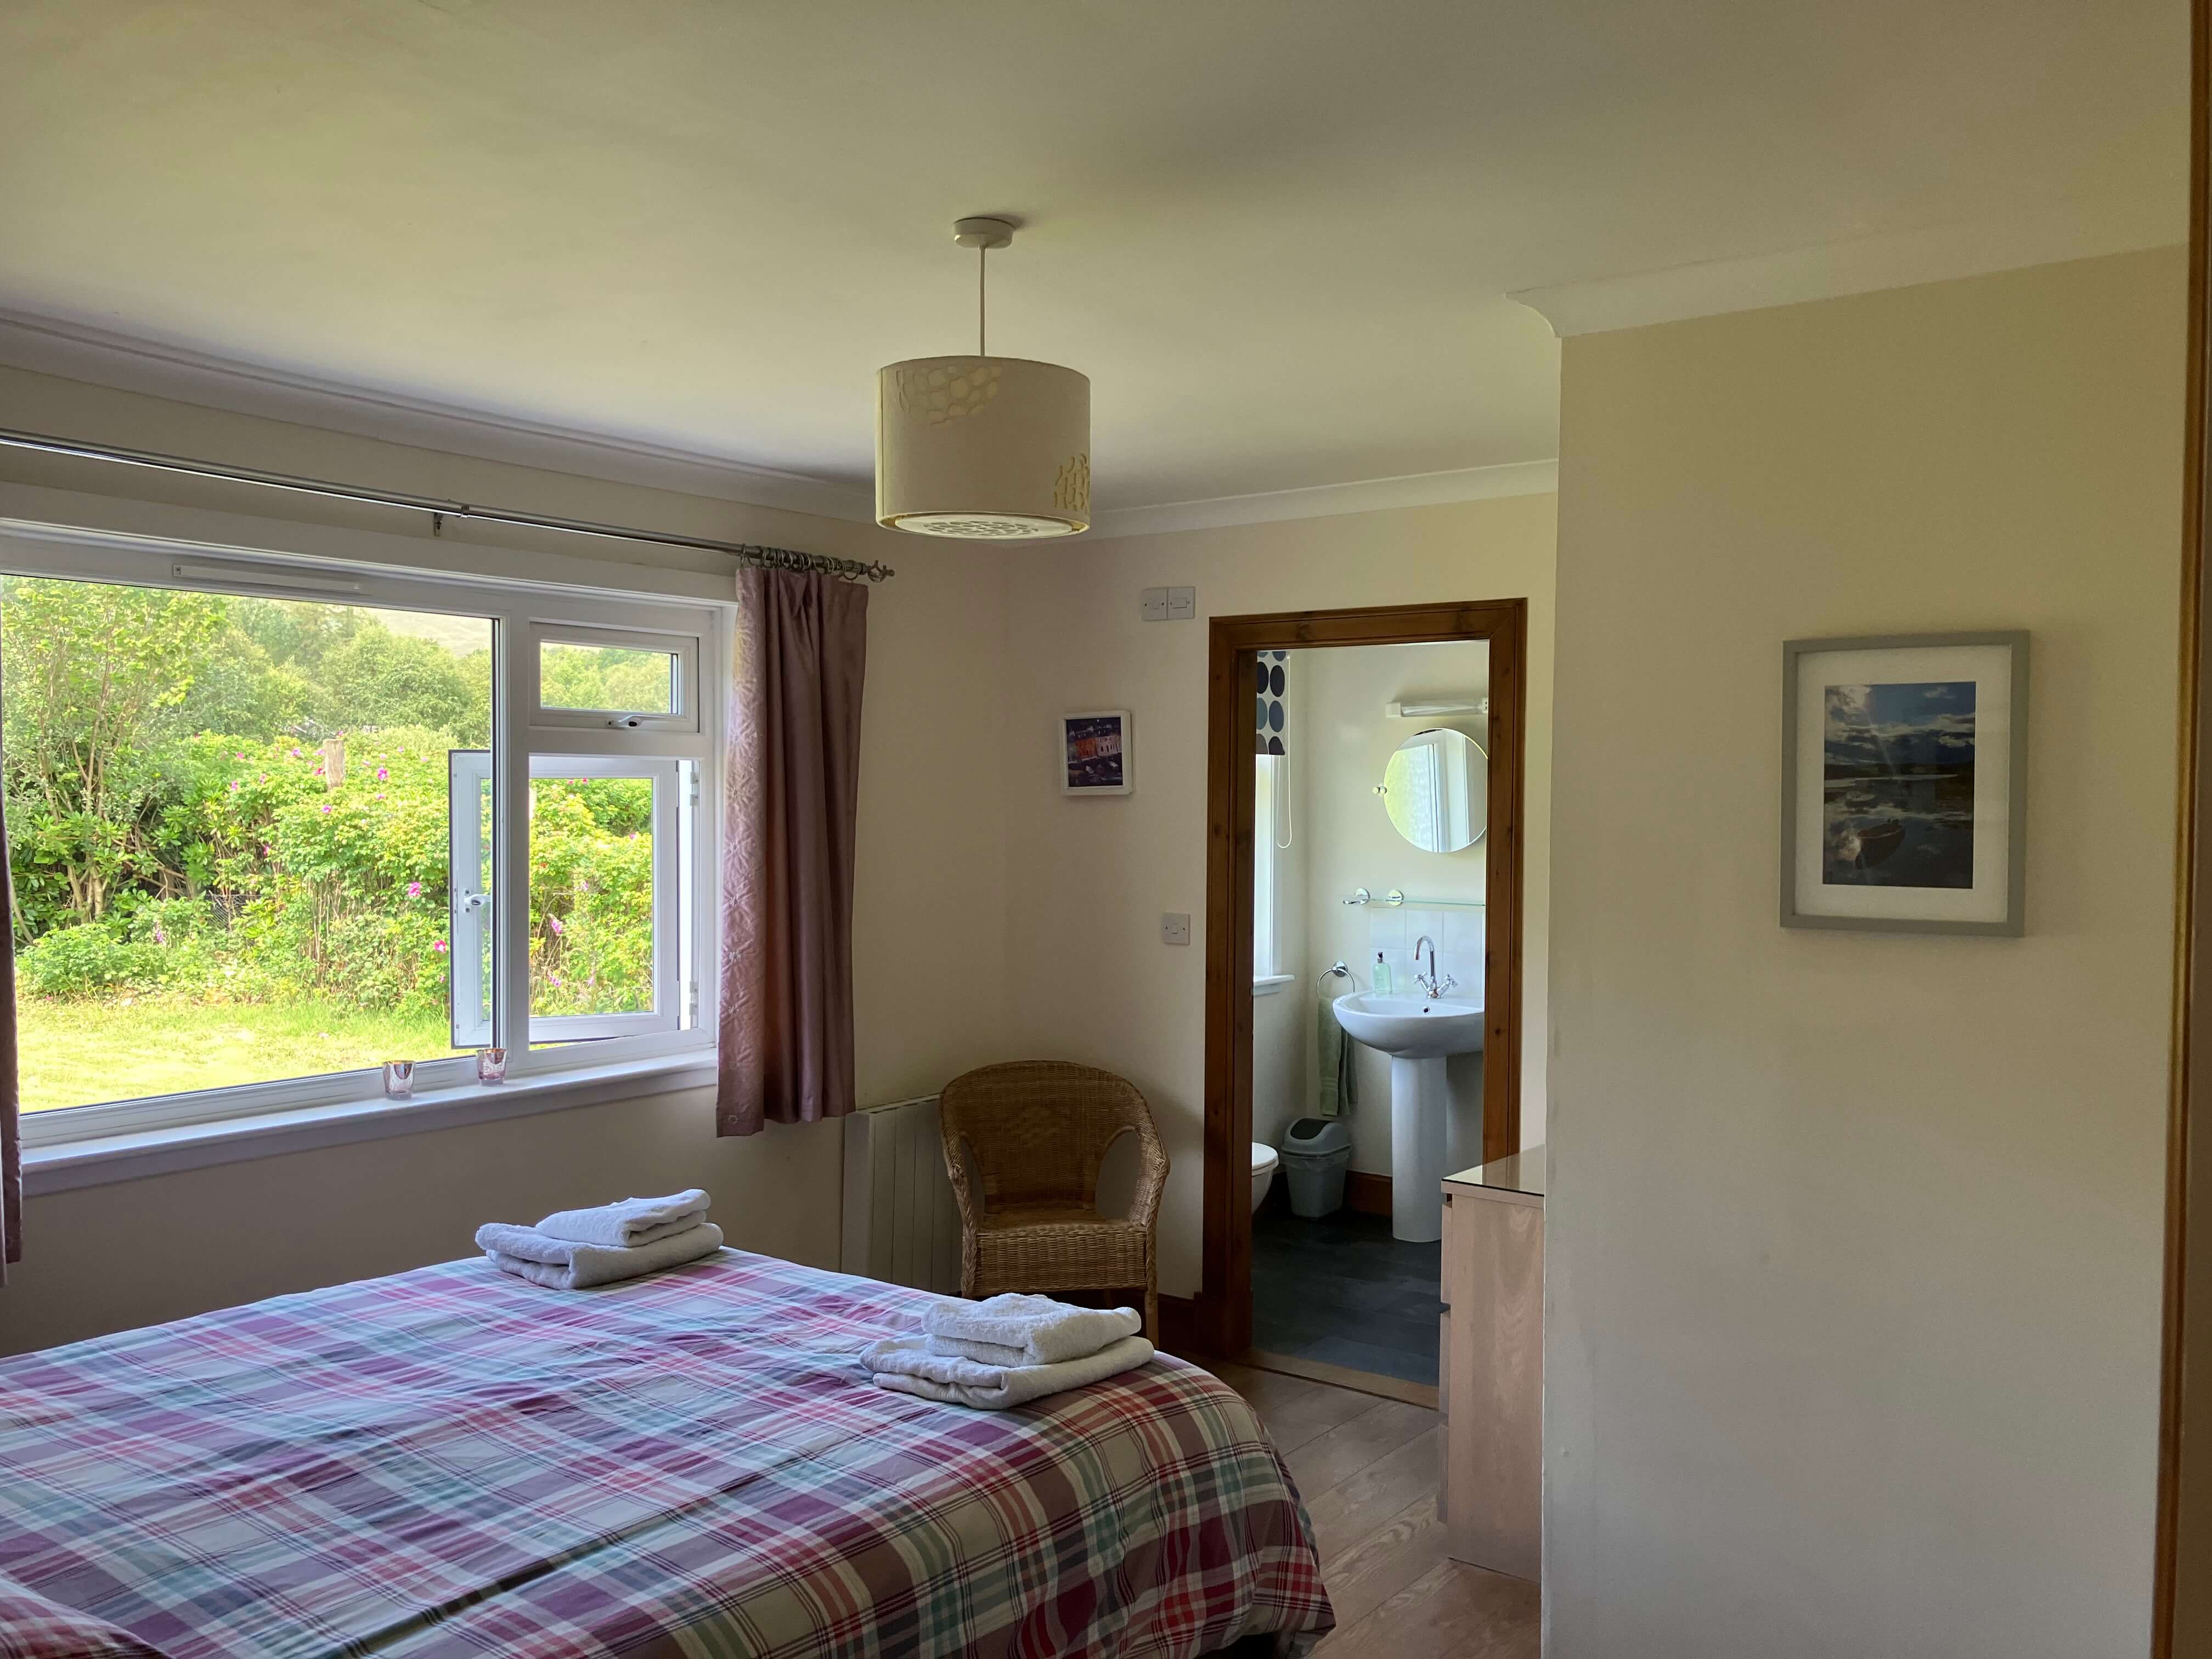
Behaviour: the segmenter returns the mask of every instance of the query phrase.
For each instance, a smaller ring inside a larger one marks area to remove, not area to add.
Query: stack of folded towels
[[[722,1231],[704,1218],[711,1200],[704,1190],[694,1188],[665,1197],[629,1200],[593,1208],[555,1212],[532,1227],[489,1223],[477,1230],[476,1240],[495,1267],[551,1289],[572,1290],[617,1282],[697,1260],[721,1248]]]
[[[1002,1294],[975,1303],[945,1298],[924,1316],[922,1334],[884,1339],[860,1356],[877,1385],[943,1403],[997,1410],[1103,1379],[1150,1361],[1154,1346],[1139,1335],[1141,1316],[1129,1308],[1103,1310],[1078,1308],[1037,1295]]]

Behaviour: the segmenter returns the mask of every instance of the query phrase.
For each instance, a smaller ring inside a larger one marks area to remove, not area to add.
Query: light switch
[[[1164,945],[1188,946],[1191,938],[1191,918],[1189,913],[1164,913],[1161,917],[1161,939]]]
[[[1167,616],[1170,620],[1188,620],[1196,618],[1195,586],[1172,586],[1166,589],[1167,606]]]
[[[1140,596],[1140,614],[1144,622],[1167,621],[1169,615],[1169,590],[1164,586],[1155,586],[1142,590]]]

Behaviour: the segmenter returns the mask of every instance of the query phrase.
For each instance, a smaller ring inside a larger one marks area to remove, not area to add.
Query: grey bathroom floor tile
[[[1342,1211],[1318,1220],[1296,1218],[1279,1200],[1264,1207],[1254,1221],[1254,1346],[1260,1349],[1431,1385],[1437,1382],[1440,1245],[1404,1243],[1391,1237],[1389,1218]]]

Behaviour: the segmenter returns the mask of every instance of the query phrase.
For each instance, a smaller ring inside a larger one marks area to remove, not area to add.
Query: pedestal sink
[[[1333,1007],[1348,1036],[1392,1056],[1393,1235],[1399,1240],[1425,1243],[1441,1239],[1443,1205],[1441,1184],[1447,1170],[1448,1097],[1444,1059],[1452,1054],[1479,1051],[1484,1047],[1484,1011],[1480,1004],[1462,999],[1409,997],[1358,991],[1337,999]]]

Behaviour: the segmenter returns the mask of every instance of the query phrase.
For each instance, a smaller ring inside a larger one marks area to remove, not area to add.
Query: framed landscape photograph
[[[1126,709],[1067,714],[1061,717],[1062,739],[1063,793],[1073,795],[1097,796],[1129,794],[1133,787],[1129,713]]]
[[[2025,782],[2029,643],[2023,631],[1790,641],[1784,643],[1781,918],[1786,927],[2015,935],[2024,932]]]

